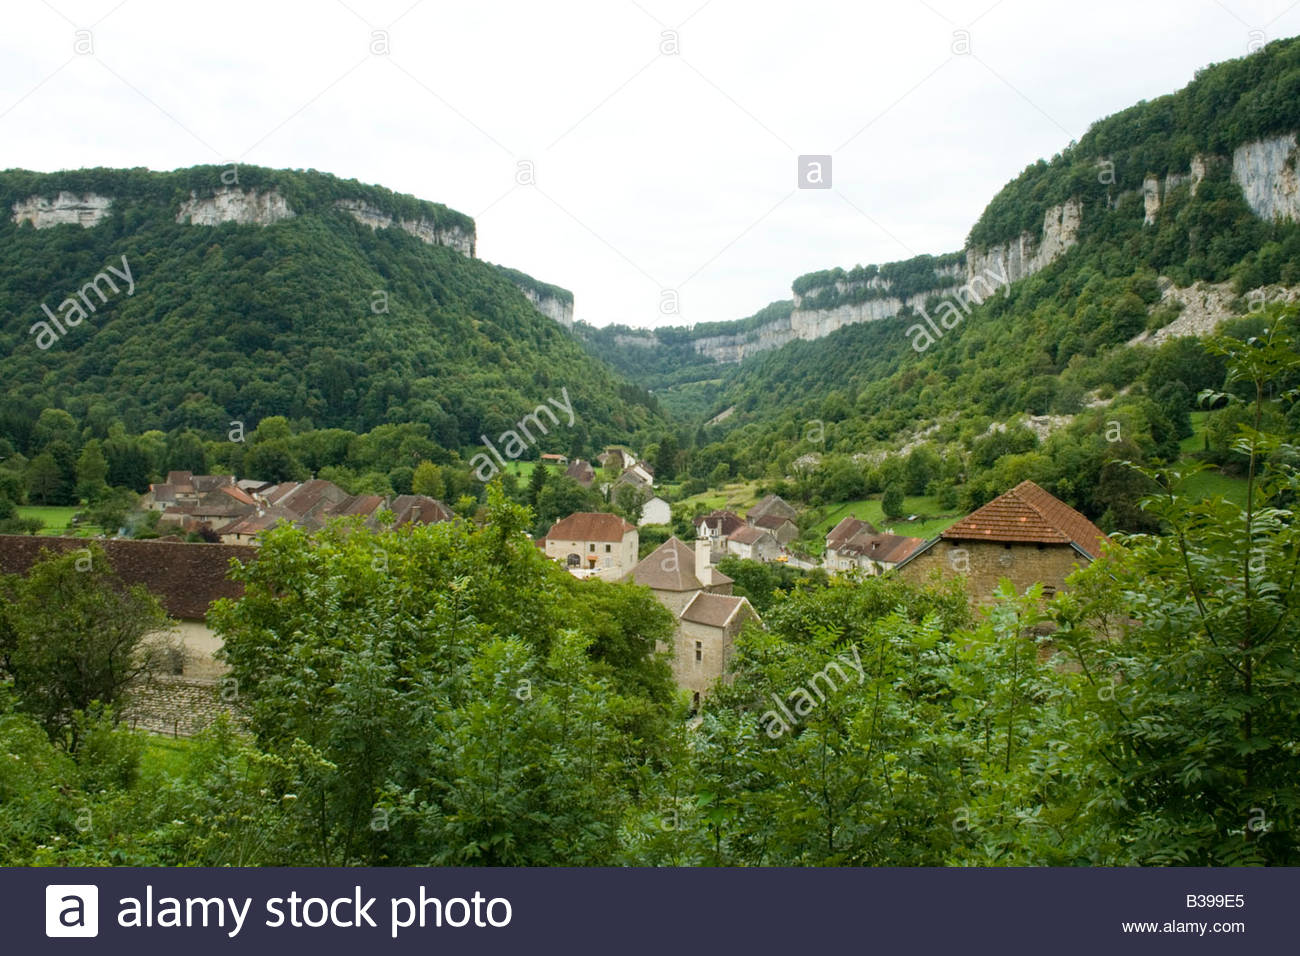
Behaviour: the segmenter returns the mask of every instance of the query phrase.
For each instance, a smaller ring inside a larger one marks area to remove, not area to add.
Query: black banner
[[[0,869],[4,952],[75,951],[125,953],[270,953],[301,945],[321,954],[379,950],[505,954],[540,946],[542,952],[676,953],[846,951],[961,952],[1036,953],[1294,953],[1300,874],[1294,870],[1125,869],[694,870],[288,869]]]

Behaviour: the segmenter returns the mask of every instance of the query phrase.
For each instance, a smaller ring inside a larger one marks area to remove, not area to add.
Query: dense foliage
[[[112,215],[94,229],[68,225],[37,230],[5,219],[0,227],[0,365],[12,414],[34,418],[43,408],[63,408],[81,420],[120,419],[131,433],[192,429],[207,439],[225,435],[233,419],[252,429],[261,419],[279,414],[301,424],[363,431],[385,423],[421,423],[441,446],[453,449],[498,433],[566,386],[579,420],[600,440],[624,439],[659,417],[654,401],[642,389],[620,382],[558,326],[531,307],[507,271],[393,229],[373,230],[332,205],[337,198],[365,199],[387,215],[423,219],[473,234],[473,222],[445,208],[317,173],[238,168],[239,188],[277,188],[297,215],[266,227],[227,224],[205,228],[176,223],[178,203],[192,192],[210,193],[223,183],[220,167],[198,167],[171,173],[100,169],[48,174],[13,170],[0,174],[0,206],[65,190],[113,197]],[[125,256],[136,284],[132,295],[124,288],[45,351],[28,330],[65,299]]]

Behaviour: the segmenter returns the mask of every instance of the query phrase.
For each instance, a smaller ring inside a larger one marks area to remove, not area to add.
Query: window
[[[1056,587],[1051,585],[1044,585],[1042,592],[1042,597],[1045,599],[1049,599],[1054,597],[1056,593]]]
[[[610,544],[606,544],[605,547],[605,551],[606,553],[610,553],[612,549]]]
[[[567,565],[570,567],[578,567],[581,563],[581,557],[576,553],[570,553],[567,557]]]
[[[589,552],[595,552],[596,548],[595,544],[590,542],[589,547]]]
[[[702,661],[702,642],[696,640],[695,645],[695,660],[697,663]]]

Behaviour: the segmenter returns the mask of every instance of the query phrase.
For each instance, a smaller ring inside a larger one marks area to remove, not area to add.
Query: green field
[[[726,509],[742,513],[758,501],[760,497],[757,492],[758,481],[727,483],[722,490],[712,489],[682,500],[689,514],[695,504],[702,503],[710,510]]]
[[[40,533],[44,535],[65,535],[87,537],[101,534],[99,527],[83,524],[74,529],[70,529],[71,519],[81,508],[73,506],[42,506],[24,505],[16,507],[17,515],[23,518],[35,518],[41,520],[44,526]]]
[[[869,522],[879,530],[909,537],[933,538],[963,516],[962,512],[946,513],[939,506],[935,498],[928,496],[904,497],[904,515],[918,515],[917,521],[897,520],[886,520],[883,514],[881,499],[877,497],[849,502],[834,506],[823,520],[813,527],[821,538],[844,518],[851,515]]]
[[[149,733],[141,763],[141,775],[143,779],[161,782],[161,778],[167,775],[177,776],[184,772],[192,751],[193,743],[189,738],[176,738]]]

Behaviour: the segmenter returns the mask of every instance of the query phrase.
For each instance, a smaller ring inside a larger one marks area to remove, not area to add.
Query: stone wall
[[[1061,591],[1065,586],[1065,577],[1076,568],[1088,564],[1090,560],[1068,545],[1005,544],[997,542],[967,541],[951,541],[942,538],[938,543],[896,571],[911,583],[922,584],[929,580],[936,572],[946,580],[964,575],[967,589],[972,605],[990,604],[1001,578],[1009,578],[1019,594],[1037,582]],[[966,554],[953,554],[962,549]]]
[[[131,727],[176,736],[191,736],[203,730],[223,714],[238,716],[236,687],[232,683],[218,679],[208,679],[171,676],[157,677],[148,685],[137,690],[124,708],[123,717]]]

